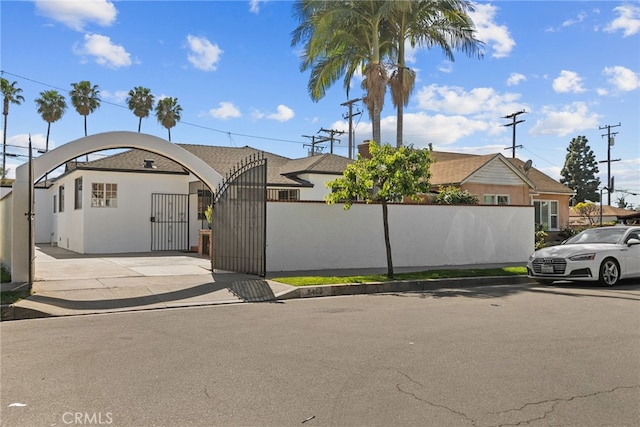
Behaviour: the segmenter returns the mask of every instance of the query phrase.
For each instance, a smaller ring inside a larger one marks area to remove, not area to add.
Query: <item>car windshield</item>
[[[614,244],[618,242],[626,230],[619,228],[599,228],[597,229],[588,229],[567,240],[565,244],[574,244],[597,243],[610,243]]]

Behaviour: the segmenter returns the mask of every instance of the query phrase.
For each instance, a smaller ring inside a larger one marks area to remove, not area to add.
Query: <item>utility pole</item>
[[[618,125],[608,125],[600,127],[599,126],[599,130],[607,129],[607,133],[601,135],[602,137],[607,136],[607,161],[606,159],[608,173],[607,178],[608,205],[611,205],[611,194],[613,191],[613,184],[611,174],[611,162],[620,161],[620,159],[611,160],[611,148],[614,144],[614,137],[618,132],[611,133],[611,127],[617,127],[621,126],[620,121]],[[606,161],[601,161],[598,163],[603,163]],[[600,202],[602,206],[602,199]]]
[[[324,136],[323,142],[326,141],[330,141],[330,153],[334,154],[333,153],[333,149],[334,141],[336,140],[335,135],[341,135],[345,133],[344,131],[339,131],[331,129],[327,129],[321,128],[319,132],[324,132],[329,134],[331,136],[325,137]]]
[[[318,140],[315,139],[318,138],[314,135],[311,136],[307,135],[302,135],[303,137],[311,139],[311,144],[304,144],[303,146],[307,147],[311,147],[310,151],[310,155],[313,156],[320,153],[324,147],[315,147],[318,143],[326,141],[326,139]]]
[[[512,158],[516,158],[515,152],[516,148],[522,148],[522,145],[516,145],[516,125],[525,121],[526,120],[520,120],[516,121],[517,116],[521,114],[526,113],[525,109],[519,111],[503,117],[503,118],[508,119],[512,119],[512,123],[502,125],[506,127],[511,126],[513,127],[512,145],[511,150],[512,148]],[[504,149],[509,149],[508,147]]]
[[[339,105],[344,106],[348,106],[349,112],[345,115],[343,115],[343,118],[348,119],[349,127],[349,135],[348,152],[348,156],[351,160],[353,157],[354,138],[352,124],[352,118],[357,115],[361,114],[361,110],[356,113],[352,113],[353,104],[362,100],[361,98],[356,98],[358,99],[353,99]]]

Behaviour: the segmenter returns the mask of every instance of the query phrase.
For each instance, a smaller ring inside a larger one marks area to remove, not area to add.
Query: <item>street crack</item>
[[[468,416],[464,413],[456,410],[445,405],[439,404],[428,400],[423,398],[408,390],[404,390],[401,386],[402,382],[395,385],[397,389],[400,393],[413,397],[414,399],[427,404],[434,407],[439,408],[446,410],[451,413],[460,416],[466,420],[471,423],[472,426],[477,427],[476,421]],[[424,385],[419,382],[415,380],[405,373],[397,369],[395,370],[409,381],[414,384],[418,385],[420,388],[424,388]]]
[[[529,407],[548,404],[552,404],[550,410],[545,410],[541,416],[521,421],[517,423],[508,423],[495,425],[498,427],[504,427],[517,426],[545,419],[550,414],[556,409],[557,405],[574,401],[574,400],[593,397],[604,394],[612,393],[621,390],[628,390],[640,388],[640,385],[636,385],[632,386],[623,386],[617,387],[607,390],[602,390],[587,394],[574,396],[567,398],[563,398],[549,399],[537,402],[528,402],[518,408],[514,408],[503,411],[495,412],[492,414],[500,415],[504,415],[509,413],[522,411]]]

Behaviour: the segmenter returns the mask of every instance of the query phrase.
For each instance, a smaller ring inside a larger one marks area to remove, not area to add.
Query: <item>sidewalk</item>
[[[268,274],[266,279],[255,276],[216,270],[212,276],[209,260],[187,253],[160,254],[156,253],[97,257],[76,254],[59,248],[41,246],[36,249],[36,269],[32,295],[2,310],[2,320],[12,320],[45,317],[108,313],[182,307],[253,302],[273,302],[286,299],[388,292],[416,292],[450,287],[460,288],[505,283],[530,283],[526,277],[483,278],[451,279],[420,281],[403,281],[368,284],[295,287],[272,281],[269,277],[325,275],[347,275],[384,273],[387,269],[300,272]],[[400,269],[396,272],[417,271],[427,268]],[[3,284],[3,292],[10,284]]]

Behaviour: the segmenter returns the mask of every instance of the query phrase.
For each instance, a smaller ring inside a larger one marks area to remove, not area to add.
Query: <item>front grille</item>
[[[551,274],[564,275],[566,268],[566,260],[562,258],[537,258],[533,260],[533,269],[536,274]],[[551,266],[553,270],[552,271],[543,271],[543,266]]]

